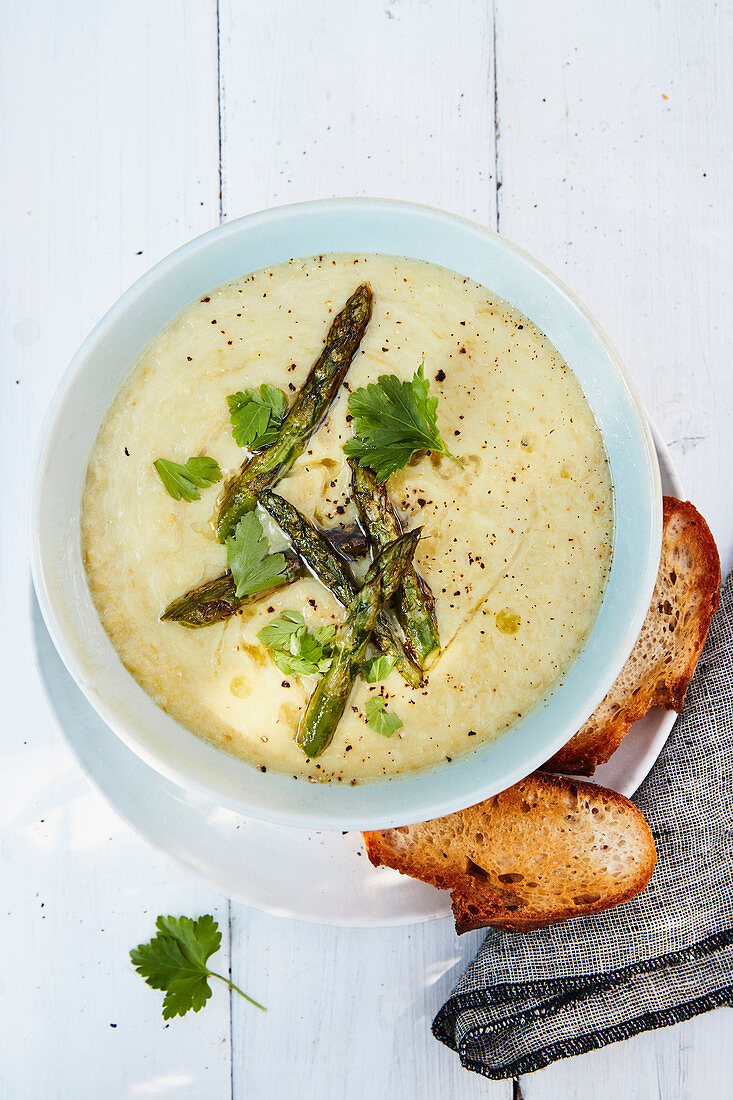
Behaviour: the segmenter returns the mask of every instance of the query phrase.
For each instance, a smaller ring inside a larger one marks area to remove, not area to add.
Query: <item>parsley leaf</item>
[[[196,1012],[203,1008],[212,994],[208,981],[209,976],[219,978],[251,1003],[265,1011],[264,1007],[248,996],[228,979],[208,969],[207,964],[209,957],[221,948],[221,936],[217,923],[211,915],[204,915],[196,920],[186,917],[159,916],[156,921],[157,933],[150,941],[131,950],[129,954],[134,968],[152,988],[166,991],[162,1008],[163,1018],[167,1020],[182,1015],[191,1009]]]
[[[257,636],[270,651],[275,664],[284,674],[318,677],[324,674],[330,668],[332,661],[332,644],[335,634],[335,628],[331,625],[316,628],[312,633],[308,630],[303,617],[298,611],[284,611],[282,616],[264,627]]]
[[[274,441],[288,410],[288,401],[283,391],[265,383],[259,387],[259,391],[247,388],[244,392],[240,391],[227,397],[234,441],[241,447],[248,447],[252,450],[258,450]]]
[[[314,628],[313,636],[319,645],[323,647],[330,646],[335,636],[335,626],[331,625],[327,625],[325,626]]]
[[[366,661],[362,669],[362,673],[365,680],[368,684],[373,684],[385,679],[389,674],[393,668],[396,662],[396,657],[384,654],[380,654],[370,660]]]
[[[386,710],[384,698],[380,694],[368,700],[365,706],[366,723],[377,732],[386,737],[391,737],[395,731],[403,726],[403,722],[397,715]]]
[[[281,553],[270,554],[268,541],[254,512],[248,512],[238,523],[232,536],[226,540],[228,564],[235,582],[237,598],[274,587],[285,575],[285,556]]]
[[[348,406],[353,419],[354,438],[344,445],[344,453],[374,470],[379,481],[383,482],[394,472],[405,467],[414,453],[425,449],[444,454],[461,465],[460,460],[449,452],[437,427],[438,396],[429,397],[429,382],[424,378],[424,359],[411,381],[401,381],[394,375],[382,375],[376,381],[354,391],[349,397]]]
[[[289,650],[291,636],[295,634],[299,628],[305,625],[305,619],[301,613],[293,610],[285,610],[279,618],[274,620],[264,627],[257,635],[266,646],[272,649]]]
[[[153,465],[169,495],[176,500],[183,499],[188,502],[200,499],[199,488],[206,488],[222,479],[222,472],[216,460],[206,456],[190,457],[184,465],[165,459],[157,459]]]

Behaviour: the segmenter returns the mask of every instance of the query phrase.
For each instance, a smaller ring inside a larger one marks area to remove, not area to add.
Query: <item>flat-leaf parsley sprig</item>
[[[396,714],[387,710],[384,697],[376,694],[365,703],[365,715],[367,724],[377,732],[388,738],[404,725],[402,721]]]
[[[396,657],[393,655],[380,654],[368,660],[364,664],[362,668],[362,675],[367,683],[372,684],[385,680],[396,664]]]
[[[331,644],[335,635],[335,628],[331,625],[316,628],[312,633],[308,630],[303,615],[296,610],[286,610],[277,618],[260,630],[257,636],[270,651],[275,664],[283,673],[302,676],[320,677],[331,667],[332,659]]]
[[[429,395],[429,382],[424,377],[424,358],[411,381],[401,381],[394,375],[381,375],[376,382],[360,388],[350,395],[348,405],[353,421],[354,438],[346,442],[343,449],[346,455],[357,459],[361,465],[372,468],[381,484],[396,470],[404,468],[415,453],[424,449],[441,453],[461,465],[461,461],[448,450],[438,430],[437,421],[438,397]]]
[[[250,511],[244,515],[237,525],[233,535],[226,540],[227,559],[235,584],[237,598],[275,587],[280,581],[286,578],[287,564],[283,553],[270,553],[269,542],[255,513]]]
[[[153,989],[166,990],[162,1008],[162,1016],[166,1020],[186,1014],[190,1009],[197,1013],[213,995],[207,978],[218,978],[256,1007],[266,1012],[264,1007],[246,994],[228,978],[209,969],[207,965],[208,959],[221,947],[221,934],[218,929],[218,924],[210,914],[195,919],[160,915],[156,921],[157,933],[151,940],[132,949],[129,953],[133,967]]]
[[[206,488],[222,479],[222,472],[217,462],[208,456],[190,457],[184,465],[165,459],[157,459],[153,464],[156,471],[168,494],[176,500],[183,500],[190,502],[200,499],[199,488]]]
[[[238,446],[258,450],[268,445],[276,440],[283,421],[288,411],[288,401],[282,390],[265,383],[259,387],[259,391],[249,388],[244,391],[240,391],[227,397],[233,437]]]

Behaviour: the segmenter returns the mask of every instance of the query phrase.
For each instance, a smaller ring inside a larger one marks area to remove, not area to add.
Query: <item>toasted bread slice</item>
[[[637,642],[611,689],[578,733],[543,766],[548,770],[591,776],[598,765],[607,761],[619,746],[632,723],[644,716],[651,706],[659,705],[680,712],[685,694],[703,647],[712,615],[719,605],[720,563],[717,548],[707,524],[691,503],[664,497],[663,536],[660,568],[650,607]]]
[[[536,772],[504,792],[465,810],[420,824],[364,834],[367,853],[374,866],[384,865],[452,892],[452,906],[458,934],[488,925],[505,931],[524,931],[613,907],[641,892],[649,880],[656,862],[656,848],[648,825],[634,804],[617,793],[582,781]]]

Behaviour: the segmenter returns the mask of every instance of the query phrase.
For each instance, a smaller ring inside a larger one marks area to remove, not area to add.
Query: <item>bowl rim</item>
[[[90,684],[66,631],[48,582],[41,527],[42,492],[53,435],[63,410],[63,400],[80,371],[122,317],[177,267],[216,242],[220,243],[245,231],[321,213],[331,217],[357,210],[364,216],[396,213],[429,220],[445,229],[463,226],[496,249],[517,257],[571,307],[571,311],[589,328],[621,385],[634,421],[648,479],[650,514],[646,555],[637,562],[636,588],[640,594],[629,614],[622,639],[618,639],[606,669],[583,706],[574,708],[578,730],[614,681],[639,634],[656,581],[661,540],[662,496],[656,451],[640,399],[619,354],[591,312],[559,278],[524,249],[476,221],[422,204],[392,199],[349,197],[313,200],[269,208],[223,223],[179,246],[137,279],[99,320],[76,352],[56,387],[40,430],[34,466],[31,517],[31,569],[39,604],[51,638],[72,677],[106,723],[143,760],[180,787],[197,792],[213,802],[249,816],[277,824],[313,829],[354,829],[385,828],[438,816],[477,802],[513,784],[540,765],[568,739],[563,729],[502,772],[499,783],[489,774],[460,793],[442,799],[414,797],[408,810],[370,809],[363,792],[377,791],[397,793],[399,787],[416,786],[429,776],[446,770],[443,764],[388,780],[370,781],[351,789],[354,810],[334,809],[314,799],[314,809],[284,808],[265,799],[265,806],[231,795],[159,751],[141,730],[131,729],[118,710]],[[336,788],[335,784],[308,784],[271,771],[265,779],[276,787],[282,780],[316,792]],[[235,759],[207,744],[166,715],[165,719],[188,737],[227,760]],[[145,693],[118,659],[120,676],[128,679],[160,715],[165,714]],[[528,716],[505,732],[511,736],[534,719],[537,707]],[[586,650],[598,624],[598,618],[573,662],[573,667]],[[546,694],[539,706],[546,706],[556,699],[559,685]],[[134,363],[128,360],[116,380],[116,391]],[[494,742],[489,742],[456,759],[466,761]],[[382,254],[408,255],[397,247],[390,253],[378,248]],[[618,531],[614,491],[614,535]],[[243,265],[242,275],[261,266],[249,268]],[[238,761],[253,772],[254,767]],[[339,785],[341,793],[350,788]]]

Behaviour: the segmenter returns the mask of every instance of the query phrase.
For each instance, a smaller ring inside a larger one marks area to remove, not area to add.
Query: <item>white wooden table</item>
[[[574,1100],[588,1095],[671,1099],[725,1093],[733,1076],[732,1020],[726,1009],[509,1082],[494,1084],[461,1069],[457,1057],[430,1037],[430,1020],[481,941],[477,934],[457,941],[449,921],[392,930],[355,931],[310,926],[263,915],[213,894],[139,840],[88,786],[56,728],[33,666],[29,626],[28,493],[33,445],[54,386],[87,330],[133,280],[174,247],[223,220],[272,205],[311,197],[360,194],[406,198],[433,204],[495,226],[558,272],[588,304],[616,343],[675,458],[689,493],[712,524],[727,570],[733,565],[731,243],[733,26],[730,5],[709,0],[482,0],[64,0],[5,0],[0,7],[0,163],[2,404],[3,694],[0,997],[0,1096],[25,1100],[172,1097],[302,1100],[477,1097]],[[206,1011],[163,1025],[159,999],[127,965],[127,949],[149,936],[157,913],[213,913],[222,925],[235,981],[270,1007],[265,1016],[218,988]]]

